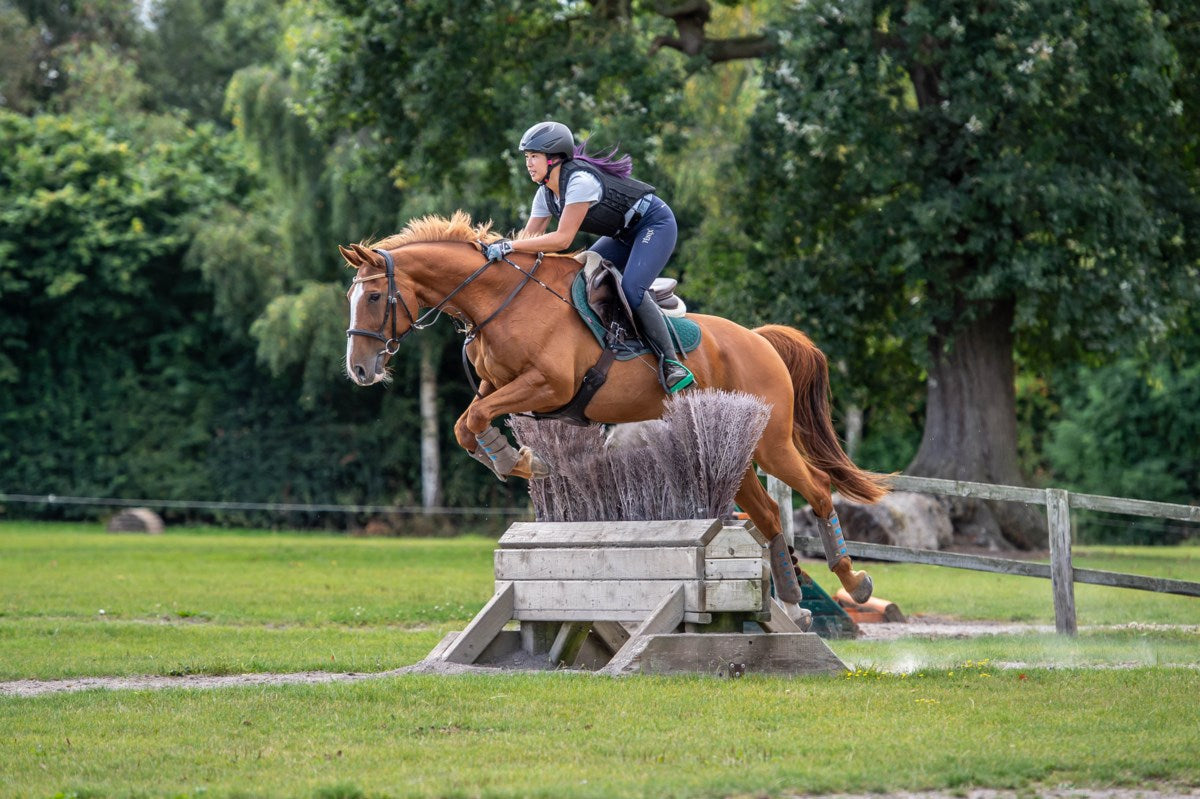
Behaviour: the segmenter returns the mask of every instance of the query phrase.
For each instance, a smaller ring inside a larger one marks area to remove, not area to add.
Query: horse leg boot
[[[830,571],[834,572],[853,600],[860,604],[869,600],[873,592],[873,579],[864,571],[853,571],[851,560],[847,553],[838,513],[834,510],[828,518],[817,517],[818,530],[825,552]]]
[[[802,590],[798,579],[796,563],[783,536],[778,534],[769,539],[769,560],[777,598],[784,604],[790,618],[805,632],[810,628],[812,620],[812,612],[799,606],[802,596]]]
[[[500,430],[490,425],[482,434],[475,436],[479,445],[471,456],[490,466],[502,482],[509,476],[515,476],[528,479],[549,475],[549,469],[545,463],[527,447],[522,447],[519,451],[514,449]]]
[[[643,295],[641,302],[634,311],[639,327],[650,345],[659,354],[660,381],[667,393],[672,394],[694,384],[694,377],[690,370],[677,360],[677,354],[665,317],[657,304],[651,291],[647,290]]]

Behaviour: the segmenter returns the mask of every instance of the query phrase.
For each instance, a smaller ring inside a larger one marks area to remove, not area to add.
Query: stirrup
[[[674,394],[694,384],[695,380],[693,372],[681,363],[671,359],[664,360],[663,369],[664,383],[669,394]],[[670,385],[666,385],[666,373],[668,364],[672,364],[683,370],[685,375],[674,383]]]

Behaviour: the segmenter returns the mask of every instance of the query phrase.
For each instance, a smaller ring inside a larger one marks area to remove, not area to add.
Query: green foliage
[[[595,146],[619,145],[636,156],[638,174],[653,183],[662,176],[655,167],[656,154],[677,144],[681,71],[674,60],[647,56],[650,33],[641,20],[606,20],[603,8],[546,2],[413,2],[398,6],[385,0],[333,0],[312,12],[308,34],[292,53],[301,66],[300,80],[312,93],[304,111],[320,129],[337,132],[370,131],[392,167],[388,174],[397,187],[436,192],[443,186],[453,187],[458,205],[480,218],[514,219],[527,211],[530,187],[515,147],[519,136],[531,123],[551,116],[570,125],[581,139],[595,135]],[[460,185],[464,164],[472,178],[468,187]]]
[[[981,6],[952,0],[924,5],[863,1],[804,3],[779,31],[781,48],[764,61],[764,94],[745,137],[750,179],[733,195],[749,246],[714,232],[713,283],[758,301],[763,317],[807,328],[834,361],[848,364],[853,398],[893,405],[910,403],[931,343],[944,340],[996,303],[1015,298],[1018,347],[1024,362],[1034,369],[1089,353],[1128,352],[1181,331],[1180,309],[1197,300],[1200,274],[1197,270],[1195,176],[1180,160],[1193,140],[1180,123],[1178,93],[1187,87],[1167,30],[1173,20],[1138,0],[1109,4],[1042,2]]]
[[[1179,367],[1163,362],[1144,370],[1136,361],[1124,360],[1103,368],[1080,371],[1075,379],[1079,389],[1065,398],[1062,417],[1050,425],[1051,435],[1046,447],[1047,457],[1063,483],[1075,490],[1189,504],[1200,498],[1200,366],[1193,364]],[[1111,518],[1089,516],[1080,521],[1079,530],[1084,540],[1129,543],[1163,543],[1196,534],[1195,525],[1162,522],[1112,523]]]
[[[282,0],[159,0],[151,5],[150,26],[139,37],[140,75],[154,90],[155,106],[166,109],[177,108],[187,110],[196,120],[225,121],[223,107],[226,86],[234,73],[253,64],[268,63],[273,59],[282,28]]]

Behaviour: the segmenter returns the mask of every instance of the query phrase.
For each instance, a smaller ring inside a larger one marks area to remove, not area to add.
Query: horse
[[[350,309],[345,366],[350,380],[363,387],[389,380],[387,362],[409,334],[430,324],[443,313],[455,318],[469,334],[464,351],[479,376],[478,392],[453,427],[459,445],[502,477],[535,479],[548,473],[544,462],[526,447],[517,453],[491,421],[506,414],[548,413],[569,403],[603,350],[570,301],[570,286],[581,264],[569,254],[515,254],[489,263],[481,246],[499,238],[488,223],[476,225],[460,210],[448,219],[432,215],[413,220],[399,233],[371,243],[339,246],[339,252],[356,274],[347,293]],[[744,392],[761,398],[771,408],[770,417],[734,499],[768,540],[777,593],[794,609],[799,601],[798,563],[784,542],[778,508],[757,478],[754,464],[800,493],[816,513],[829,567],[856,601],[867,601],[873,590],[870,576],[851,567],[831,497],[831,484],[846,498],[871,504],[887,493],[885,477],[859,469],[843,451],[832,425],[827,359],[804,332],[774,324],[752,330],[715,315],[687,314],[702,330],[700,345],[686,357],[697,386]],[[588,419],[617,425],[660,418],[666,398],[652,355],[612,363],[608,379],[586,406]]]

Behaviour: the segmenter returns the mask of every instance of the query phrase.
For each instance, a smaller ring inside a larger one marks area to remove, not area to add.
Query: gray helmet
[[[574,149],[574,139],[571,130],[562,123],[548,121],[537,124],[528,129],[522,137],[518,148],[523,152],[538,152],[550,155],[561,155],[568,159],[572,156]]]

